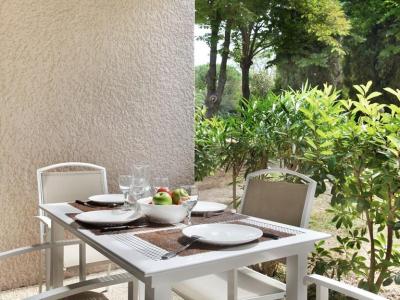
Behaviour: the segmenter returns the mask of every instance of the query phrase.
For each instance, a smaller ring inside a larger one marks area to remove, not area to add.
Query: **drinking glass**
[[[162,187],[165,188],[169,188],[169,179],[166,177],[155,177],[153,180],[153,189],[154,193],[157,193],[157,190]]]
[[[130,188],[132,181],[132,176],[130,175],[120,175],[119,178],[119,187],[121,191],[123,194],[125,204],[124,205],[126,208],[128,201],[128,197]]]
[[[150,194],[151,194],[150,175],[150,169],[149,165],[145,164],[137,164],[133,166],[132,171],[132,177],[135,178],[141,178],[144,182],[144,189],[143,196],[145,193]]]
[[[191,196],[190,199],[187,200],[183,202],[183,205],[186,207],[187,211],[187,225],[192,225],[191,215],[192,213],[193,208],[194,208],[198,201],[198,190],[196,186],[194,185],[191,185],[187,186],[182,186],[189,194]]]
[[[133,211],[138,209],[137,199],[138,200],[143,197],[144,192],[145,193],[146,186],[147,184],[145,179],[141,177],[132,177],[132,183],[130,187],[128,200],[129,204]]]

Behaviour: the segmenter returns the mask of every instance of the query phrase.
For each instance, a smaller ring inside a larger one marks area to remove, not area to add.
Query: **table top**
[[[94,248],[127,271],[143,280],[149,277],[153,279],[157,277],[161,280],[171,280],[172,275],[176,280],[180,280],[235,268],[260,262],[305,253],[312,251],[315,242],[321,240],[329,238],[329,234],[283,224],[252,217],[248,218],[248,222],[256,222],[272,229],[284,230],[295,235],[277,240],[271,240],[243,245],[187,256],[178,256],[168,260],[159,259],[166,251],[137,237],[137,233],[127,232],[97,235],[88,229],[72,225],[76,222],[66,214],[80,213],[80,210],[66,203],[56,203],[54,204],[41,204],[40,208],[57,223]],[[179,227],[184,228],[186,225],[180,223]],[[214,272],[209,272],[211,267]]]

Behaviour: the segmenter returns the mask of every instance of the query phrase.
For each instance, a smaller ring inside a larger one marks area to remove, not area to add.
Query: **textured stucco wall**
[[[81,161],[95,163],[107,167],[110,189],[116,191],[116,178],[119,173],[127,173],[135,162],[149,162],[154,172],[170,177],[172,183],[189,182],[193,179],[193,159],[194,155],[193,134],[193,44],[194,0],[4,0],[0,0],[0,251],[33,243],[38,241],[38,223],[31,217],[37,213],[36,168],[63,161]],[[37,271],[37,256],[27,255],[22,258],[9,260],[0,264],[0,290],[34,282]]]

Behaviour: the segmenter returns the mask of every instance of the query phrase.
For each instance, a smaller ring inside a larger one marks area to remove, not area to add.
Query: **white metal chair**
[[[106,168],[94,164],[75,162],[68,162],[48,166],[37,170],[37,176],[39,200],[39,204],[65,202],[76,200],[85,200],[90,196],[96,194],[104,194],[108,192],[106,174]],[[85,264],[80,264],[80,260],[84,260],[88,263],[107,261],[105,257],[89,246],[85,246],[82,242],[75,240],[75,242],[71,241],[64,248],[64,268],[81,265],[79,274],[81,280],[85,280]],[[51,229],[51,222],[49,218],[45,216],[41,209],[37,217],[40,221],[40,243],[49,242],[49,236]],[[50,286],[49,251],[47,248],[46,253],[46,286],[48,290]],[[41,290],[42,274],[40,269],[39,275],[40,277],[40,292]],[[63,171],[54,171],[58,169]]]
[[[239,212],[249,215],[300,227],[307,227],[309,220],[316,187],[316,182],[307,176],[291,170],[276,168],[272,168],[254,172],[249,174],[246,179],[246,184],[240,207]],[[281,299],[285,297],[286,291],[286,287],[284,283],[259,273],[249,268],[245,267],[237,270],[237,293],[238,299],[252,299],[266,300]],[[174,291],[183,298],[189,300],[212,300],[227,299],[228,292],[228,288],[232,287],[228,279],[228,275],[224,273],[210,275],[183,281],[173,287]],[[296,182],[276,181],[272,181],[266,180],[268,176],[275,174],[282,174],[284,179],[288,176],[297,179]]]
[[[106,300],[108,299],[104,294],[91,291],[90,290],[106,287],[117,284],[128,282],[129,288],[130,290],[134,289],[132,285],[135,279],[130,273],[122,273],[83,281],[65,286],[49,290],[39,294],[26,298],[30,300],[53,300],[57,299],[72,300]],[[72,241],[60,241],[53,245],[47,242],[25,247],[18,248],[0,253],[0,260],[37,251],[40,251],[44,249],[49,249],[56,246],[64,245],[68,246]],[[130,292],[130,299],[132,299],[132,292]]]

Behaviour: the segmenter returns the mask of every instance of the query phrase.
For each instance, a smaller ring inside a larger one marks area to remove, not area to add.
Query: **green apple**
[[[188,192],[185,189],[181,188],[177,188],[179,189],[175,189],[172,193],[172,200],[175,205],[181,204],[181,199],[184,200],[186,200],[189,196]]]
[[[156,205],[172,205],[172,199],[169,193],[165,192],[158,192],[160,193],[156,193],[153,198],[153,203]]]

